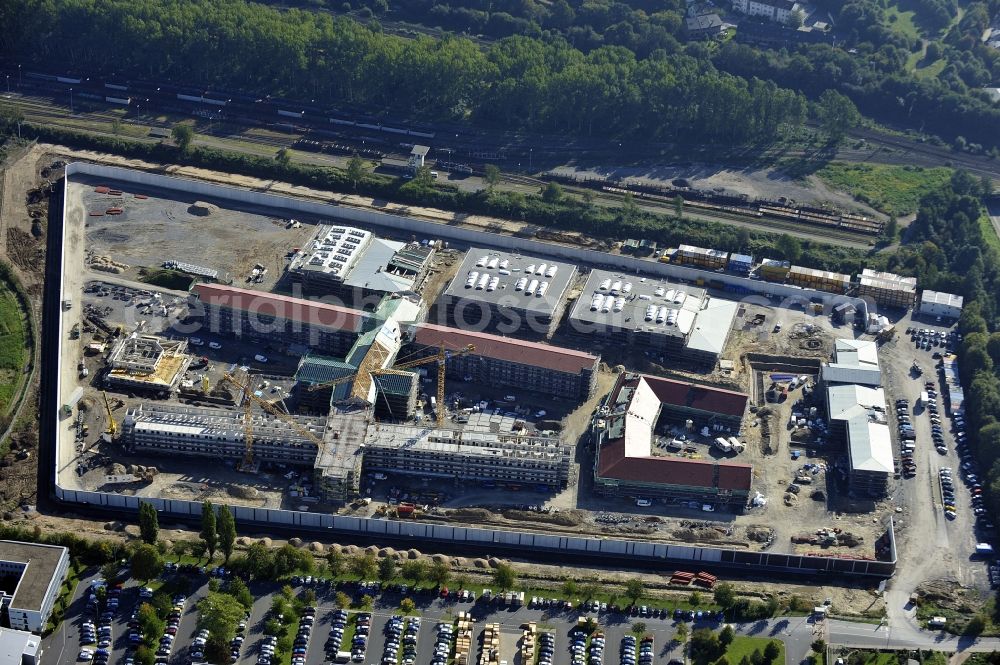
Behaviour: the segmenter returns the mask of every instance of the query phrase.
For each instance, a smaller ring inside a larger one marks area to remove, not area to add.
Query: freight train
[[[674,190],[671,194],[662,193],[658,194],[640,190],[609,185],[601,185],[600,190],[622,195],[629,194],[636,198],[671,203],[678,197],[682,197],[685,206],[759,218],[765,217],[783,219],[872,235],[879,235],[883,229],[883,223],[863,216],[846,213],[838,213],[803,207],[798,208],[767,202],[747,202],[740,204],[730,203],[736,197],[713,197],[695,198],[690,191],[682,190]],[[727,202],[719,202],[711,199],[722,199]]]
[[[141,101],[144,105],[154,101],[160,106],[176,108],[198,115],[197,111],[208,107],[221,113],[221,118],[236,119],[248,119],[265,124],[288,124],[285,119],[295,119],[295,128],[320,129],[335,127],[354,128],[387,134],[408,136],[427,141],[435,139],[437,133],[433,127],[407,127],[403,123],[387,122],[361,115],[347,117],[341,112],[285,99],[268,97],[256,97],[246,94],[143,81],[123,82],[78,76],[25,71],[22,76],[27,80],[69,86],[81,97],[121,105],[124,98],[129,101],[124,105],[137,106]]]

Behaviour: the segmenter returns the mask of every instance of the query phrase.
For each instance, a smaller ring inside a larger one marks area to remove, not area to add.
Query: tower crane
[[[249,471],[255,468],[253,453],[253,432],[252,407],[255,403],[270,414],[282,420],[302,435],[318,445],[322,445],[323,441],[309,430],[298,423],[289,415],[284,413],[269,402],[255,395],[249,383],[244,383],[232,373],[227,372],[222,375],[222,380],[231,383],[235,387],[243,392],[244,398],[243,406],[244,414],[245,452],[241,467],[245,471]]]
[[[446,349],[442,344],[439,348],[438,352],[433,355],[396,364],[388,368],[370,372],[371,375],[377,375],[395,371],[403,370],[433,363],[437,363],[437,427],[443,427],[445,412],[444,404],[445,394],[445,373],[447,360],[453,357],[465,355],[475,351],[475,346],[470,344],[460,349],[454,350]],[[355,379],[358,373],[354,373],[326,382],[311,385],[306,389],[310,392],[346,383]]]

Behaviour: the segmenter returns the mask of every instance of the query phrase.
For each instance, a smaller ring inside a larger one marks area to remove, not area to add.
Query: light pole
[[[18,78],[19,76],[18,85],[19,89],[21,88],[22,84],[22,78],[21,74],[22,70],[22,66],[20,63],[18,66]]]
[[[532,163],[533,152],[533,148],[529,148],[529,173],[533,172]]]
[[[7,92],[9,95],[10,91],[10,76],[8,75],[6,75]]]
[[[74,113],[73,100],[73,89],[72,86],[69,90],[70,94],[71,114],[72,116],[75,112]]]

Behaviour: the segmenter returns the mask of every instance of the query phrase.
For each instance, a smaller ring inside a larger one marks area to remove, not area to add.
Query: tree
[[[234,519],[227,505],[223,505],[219,508],[217,521],[219,548],[224,555],[225,562],[228,563],[234,548],[236,537],[236,528]]]
[[[899,224],[897,219],[893,214],[889,219],[885,227],[884,232],[885,237],[891,242],[893,242],[898,238],[899,232]]]
[[[198,604],[199,615],[198,620],[198,627],[209,631],[209,646],[213,652],[228,656],[228,646],[236,633],[236,628],[245,615],[245,607],[232,596],[224,593],[210,592]]]
[[[731,625],[727,625],[719,632],[719,642],[724,651],[732,643],[735,637],[735,632]]]
[[[415,602],[410,598],[407,597],[402,599],[399,606],[401,613],[406,614],[410,614],[414,612],[416,608]]]
[[[625,596],[630,600],[632,604],[636,604],[645,594],[645,585],[641,579],[637,578],[630,578],[625,585]]]
[[[750,230],[745,227],[740,227],[736,230],[737,236],[737,244],[739,248],[745,252],[748,250],[752,237]]]
[[[346,558],[342,552],[334,550],[331,550],[327,555],[327,564],[332,577],[336,578],[343,574],[345,566]]]
[[[410,580],[414,587],[427,577],[428,571],[426,563],[418,559],[409,559],[401,565],[401,574],[404,579]]]
[[[175,558],[178,561],[188,553],[190,545],[187,541],[181,540],[176,540],[171,547],[171,551]]]
[[[576,596],[579,592],[579,586],[575,580],[571,579],[567,579],[561,584],[562,595],[570,599]]]
[[[335,595],[335,604],[337,608],[342,609],[346,609],[350,607],[351,601],[350,597],[346,593],[338,591]]]
[[[859,124],[861,117],[854,103],[847,97],[828,87],[820,96],[817,107],[817,117],[823,129],[827,134],[831,142],[838,143],[843,137],[847,130],[855,127]]]
[[[226,593],[234,597],[246,610],[250,610],[253,606],[254,600],[253,596],[250,592],[246,584],[242,579],[235,577],[227,585]]]
[[[802,253],[802,245],[798,238],[785,234],[781,234],[775,242],[775,247],[783,256],[787,260],[793,263],[799,259]]]
[[[291,154],[287,147],[282,147],[275,154],[274,158],[277,163],[282,166],[288,166],[291,162]]]
[[[397,566],[395,560],[392,558],[387,556],[380,559],[378,563],[378,577],[381,582],[390,582],[395,578],[397,571]]]
[[[101,566],[101,576],[109,583],[114,583],[118,576],[120,569],[118,562],[110,562]]]
[[[122,124],[120,119],[116,118],[112,122],[112,133],[116,136],[120,134],[122,128]]]
[[[647,624],[641,621],[637,621],[632,624],[632,632],[638,635],[641,635],[646,632],[647,628]]]
[[[485,166],[483,180],[487,187],[488,191],[492,192],[496,185],[500,182],[501,176],[500,169],[495,165],[489,164]]]
[[[696,607],[701,604],[702,599],[701,594],[697,591],[692,591],[689,597],[689,602],[692,606]]]
[[[451,569],[449,564],[444,561],[434,561],[428,574],[428,578],[438,587],[446,585],[450,579],[451,575]]]
[[[317,596],[315,592],[312,588],[306,588],[301,592],[299,597],[301,601],[307,605],[312,605],[316,602]]]
[[[148,502],[140,502],[139,507],[139,522],[140,536],[143,542],[152,545],[156,543],[159,529],[157,512],[154,506]]]
[[[208,556],[209,563],[211,563],[218,544],[217,522],[214,508],[210,501],[205,501],[202,506],[202,522],[200,536],[201,541],[204,543]]]
[[[601,586],[596,581],[590,580],[583,585],[580,590],[580,594],[584,600],[593,600],[601,591]]]
[[[675,637],[674,639],[679,643],[683,644],[686,640],[688,636],[689,629],[687,624],[682,622],[682,623],[677,624],[676,628]]]
[[[155,655],[151,648],[144,644],[139,645],[134,653],[134,659],[135,665],[154,665],[155,661]]]
[[[359,602],[360,608],[365,611],[371,611],[373,604],[373,598],[368,594],[362,596]]]
[[[173,140],[177,145],[181,153],[187,152],[194,138],[194,130],[190,125],[184,124],[178,124],[173,127],[171,132]]]
[[[690,647],[690,652],[693,660],[704,662],[713,661],[719,657],[723,653],[719,638],[712,630],[705,628],[701,628],[691,632]]]
[[[251,577],[251,579],[265,579],[273,577],[274,557],[272,552],[261,542],[255,542],[248,548],[245,558],[246,566],[246,571]]]
[[[162,557],[158,550],[155,546],[148,544],[142,544],[134,551],[131,561],[131,567],[133,576],[137,579],[147,581],[157,577],[163,572],[163,562]]]
[[[506,591],[510,590],[516,585],[517,579],[516,573],[512,566],[506,563],[501,563],[493,570],[493,584],[502,591]]]
[[[683,216],[684,199],[679,195],[674,197],[673,203],[674,209],[674,215],[677,220],[681,220]]]
[[[778,658],[781,653],[781,646],[779,642],[775,640],[770,640],[765,647],[763,652],[763,656],[766,663],[773,663]]]
[[[716,585],[713,596],[715,603],[724,609],[728,608],[732,606],[736,598],[734,589],[730,583],[720,583]]]
[[[351,559],[349,565],[352,573],[357,576],[362,580],[370,580],[376,576],[378,568],[376,559],[374,555],[367,553],[355,555]]]
[[[549,182],[542,190],[541,195],[544,202],[556,204],[563,200],[564,194],[562,187],[557,182]]]
[[[820,654],[825,653],[826,648],[827,644],[824,639],[817,639],[812,642],[810,646],[811,650],[815,652]]]
[[[166,626],[164,619],[161,618],[156,609],[152,604],[143,602],[138,608],[136,618],[139,623],[139,629],[142,636],[146,643],[151,645],[162,635]]]
[[[346,177],[352,184],[353,188],[356,192],[358,184],[365,176],[365,161],[355,152],[348,162],[346,170]]]

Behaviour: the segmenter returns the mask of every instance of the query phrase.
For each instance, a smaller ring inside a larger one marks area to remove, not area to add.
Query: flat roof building
[[[419,291],[432,263],[433,247],[379,238],[367,231],[351,227],[325,224],[319,226],[313,238],[301,249],[295,253],[287,268],[293,283],[301,283],[306,295],[333,297],[352,307],[373,309],[384,295],[395,293],[411,293]]]
[[[332,410],[329,416],[319,417],[292,415],[283,420],[261,411],[253,411],[253,458],[262,462],[317,467],[317,460],[323,460],[324,484],[329,488],[337,487],[339,494],[330,500],[342,500],[356,493],[360,469],[360,452],[361,436],[348,437],[346,424],[357,410]],[[246,446],[246,431],[244,411],[219,408],[193,407],[157,402],[141,404],[128,410],[122,424],[122,439],[125,445],[137,451],[186,456],[194,456],[237,461],[243,458]],[[361,422],[366,422],[367,415],[362,415]]]
[[[457,483],[478,482],[497,482],[509,485],[527,485],[534,489],[553,491],[567,487],[573,448],[562,443],[557,437],[543,436],[525,429],[520,421],[495,414],[473,414],[468,425],[461,429],[439,429],[423,425],[378,423],[369,426],[365,444],[364,469],[452,480]]]
[[[197,316],[200,310],[204,317],[204,325],[213,333],[288,345],[296,344],[328,354],[342,356],[350,350],[370,316],[360,311],[322,302],[216,284],[195,284],[190,305],[191,316]]]
[[[16,630],[41,633],[47,622],[69,568],[69,553],[66,547],[4,540],[0,544],[0,602],[7,610],[10,627]]]
[[[560,320],[566,292],[576,276],[577,268],[570,264],[523,256],[519,254],[476,248],[470,248],[454,278],[438,300],[438,306],[444,310],[448,325],[462,329],[532,337],[545,337]]]
[[[878,357],[878,346],[873,340],[837,339],[835,343],[833,362],[823,364],[821,370],[821,380],[831,384],[836,383],[855,384],[877,386],[881,385],[881,374]]]
[[[862,297],[869,297],[881,306],[891,307],[910,308],[915,304],[917,280],[912,277],[908,278],[892,273],[864,269],[859,277],[859,284],[858,295]]]
[[[28,632],[0,627],[0,662],[11,665],[40,665],[40,648],[41,640],[38,635]]]
[[[884,389],[851,384],[832,385],[827,388],[827,410],[830,422],[830,434],[846,441],[849,465],[849,487],[855,495],[879,498],[887,495],[889,480],[895,471],[890,431],[887,422]]]
[[[448,375],[461,380],[538,392],[574,400],[584,400],[590,397],[595,389],[599,356],[561,347],[430,324],[420,324],[410,332],[410,347],[406,355],[417,353],[428,355],[436,354],[440,347],[453,350],[474,346],[476,351],[466,354],[453,356],[447,361],[446,370]]]
[[[595,416],[593,430],[596,448],[594,471],[595,489],[599,494],[662,499],[669,503],[697,503],[742,512],[748,502],[752,481],[752,467],[747,464],[720,463],[672,456],[653,455],[653,436],[666,425],[694,421],[694,427],[718,424],[738,431],[748,403],[748,396],[741,393],[650,376],[623,373]]]
[[[121,339],[116,343],[108,360],[107,381],[111,384],[130,388],[151,390],[159,392],[172,390],[177,384],[190,363],[190,358],[187,354],[187,340],[168,340],[154,336],[141,335],[134,333]]]
[[[926,315],[951,319],[957,319],[960,317],[964,300],[962,296],[947,293],[928,290],[924,290],[921,295],[920,300],[919,312]]]
[[[732,301],[708,296],[705,289],[687,284],[682,284],[602,270],[593,270],[590,275],[579,298],[571,311],[566,324],[568,333],[590,343],[596,334],[615,344],[629,345],[661,352],[666,356],[702,364],[714,364],[724,349],[734,322],[738,304]]]

